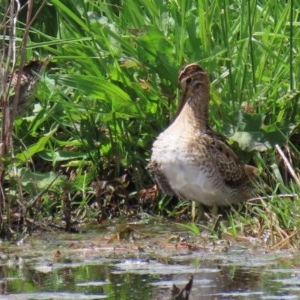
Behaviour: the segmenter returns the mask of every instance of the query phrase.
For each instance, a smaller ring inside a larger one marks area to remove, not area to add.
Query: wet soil
[[[80,227],[77,235],[52,231],[39,232],[25,238],[16,243],[4,242],[0,244],[0,299],[129,299],[134,300],[159,299],[187,299],[174,296],[175,285],[180,291],[192,279],[189,299],[300,299],[300,254],[296,251],[285,250],[269,251],[262,241],[257,241],[253,239],[237,240],[212,237],[204,231],[197,235],[177,224],[154,220],[145,222],[110,222],[101,226],[97,224]]]

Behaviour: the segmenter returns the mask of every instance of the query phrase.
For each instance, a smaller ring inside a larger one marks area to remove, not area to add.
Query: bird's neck
[[[187,123],[193,130],[199,130],[204,132],[210,129],[209,123],[208,108],[208,100],[209,95],[201,93],[201,94],[191,96],[187,96],[183,95],[183,102],[179,108],[176,119],[174,121],[174,125],[187,127]]]

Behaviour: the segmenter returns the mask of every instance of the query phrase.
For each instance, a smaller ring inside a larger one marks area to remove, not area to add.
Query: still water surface
[[[50,232],[32,235],[19,244],[2,242],[0,246],[0,299],[106,299],[113,300],[122,299],[139,300],[156,299],[160,300],[171,299],[171,291],[174,284],[180,288],[184,287],[193,275],[193,285],[189,299],[300,299],[300,253],[289,251],[269,251],[263,246],[242,245],[235,243],[215,245],[205,244],[200,238],[198,248],[186,246],[173,237],[184,237],[195,245],[198,241],[190,233],[170,224],[155,225],[151,224],[138,225],[135,234],[130,233],[127,238],[119,235],[115,225],[111,224],[106,226],[86,229],[77,234]]]

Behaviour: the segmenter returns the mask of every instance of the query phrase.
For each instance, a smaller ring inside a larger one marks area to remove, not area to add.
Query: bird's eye
[[[186,79],[186,83],[189,84],[192,82],[192,77],[191,79],[190,77]]]

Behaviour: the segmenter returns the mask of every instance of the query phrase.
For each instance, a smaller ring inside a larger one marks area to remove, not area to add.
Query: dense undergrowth
[[[272,245],[290,241],[290,235],[296,236],[300,221],[299,180],[299,89],[300,7],[291,0],[275,3],[269,0],[255,1],[188,1],[135,0],[117,1],[66,1],[53,0],[49,1],[29,1],[19,8],[1,4],[1,64],[8,73],[33,58],[42,59],[51,55],[47,70],[41,77],[32,107],[14,120],[12,142],[2,152],[1,230],[4,237],[15,224],[20,224],[21,230],[40,221],[52,221],[62,216],[70,231],[72,224],[85,218],[95,218],[99,221],[119,215],[133,216],[142,211],[190,220],[190,203],[158,195],[145,169],[155,137],[173,119],[178,97],[177,72],[185,63],[198,62],[209,72],[212,83],[210,117],[214,129],[228,137],[230,143],[243,161],[257,166],[263,175],[262,199],[257,199],[232,210],[226,220],[219,225],[222,234],[253,236],[270,240]],[[9,96],[3,92],[9,87],[2,81],[1,100]],[[17,39],[8,38],[12,24]],[[32,13],[28,18],[28,7],[34,2]]]

